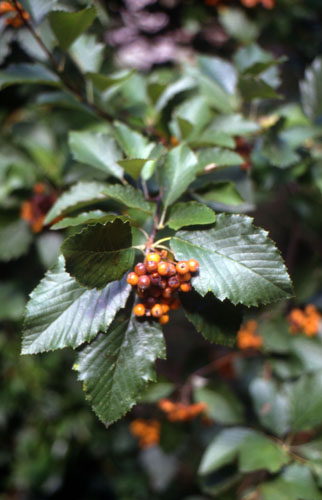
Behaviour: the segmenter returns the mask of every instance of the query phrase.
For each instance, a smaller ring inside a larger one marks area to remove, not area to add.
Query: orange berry
[[[161,258],[166,258],[168,254],[169,253],[165,250],[162,250],[160,254]]]
[[[154,252],[146,255],[145,262],[146,263],[150,261],[156,262],[158,264],[160,262],[161,258],[159,254],[155,252]]]
[[[193,258],[188,260],[188,266],[190,271],[194,273],[195,272],[200,268],[199,263],[195,258],[194,260]]]
[[[134,308],[134,314],[137,316],[141,317],[145,315],[145,306],[143,304],[139,303]]]
[[[168,312],[170,309],[169,305],[167,304],[161,304],[163,314],[169,313]]]
[[[143,276],[142,275],[146,274],[146,270],[145,265],[141,262],[142,263],[138,263],[135,267],[134,269],[135,273],[139,276]]]
[[[189,271],[188,273],[181,275],[179,273],[178,278],[181,283],[182,282],[187,282],[191,280],[191,274]]]
[[[130,272],[127,277],[127,283],[133,286],[137,285],[139,279],[138,275],[134,272]]]
[[[161,304],[166,305],[170,305],[170,303],[171,303],[173,299],[171,298],[166,298],[162,297],[161,300]]]
[[[181,261],[176,264],[176,270],[179,274],[183,275],[187,273],[189,271],[189,267],[187,262],[185,261]]]
[[[159,286],[163,291],[168,285],[168,284],[166,280],[165,279],[161,279],[159,285]]]
[[[158,318],[160,318],[161,317],[163,313],[163,309],[161,304],[156,304],[152,307],[151,312],[152,316]]]
[[[192,287],[190,283],[186,282],[182,283],[181,283],[180,287],[180,291],[184,292],[188,292],[191,291]]]
[[[169,315],[165,314],[164,314],[160,317],[159,318],[159,322],[162,326],[163,325],[169,322]]]
[[[151,281],[150,283],[150,279],[148,275],[143,275],[139,277],[138,280],[137,284],[140,289],[143,290],[144,290],[150,287]]]
[[[173,310],[178,310],[180,308],[181,304],[180,300],[177,298],[175,299],[171,302],[170,307]]]
[[[158,270],[159,275],[163,276],[167,276],[169,269],[169,264],[166,262],[161,261],[158,265],[157,272]]]

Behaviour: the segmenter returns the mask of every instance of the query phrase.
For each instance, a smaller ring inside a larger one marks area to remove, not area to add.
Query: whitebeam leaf
[[[156,380],[154,365],[156,358],[165,359],[166,354],[164,339],[160,325],[146,321],[141,322],[133,317],[127,320],[121,318],[113,323],[107,335],[101,334],[88,346],[83,349],[79,356],[75,366],[79,374],[79,380],[84,381],[84,389],[95,413],[105,425],[111,424],[130,410],[146,387],[148,382]]]
[[[51,208],[47,214],[44,223],[48,224],[58,217],[87,206],[93,203],[104,200],[105,198],[101,191],[108,185],[102,183],[94,182],[79,182],[71,187],[70,189],[62,194]]]
[[[194,180],[198,172],[198,160],[194,153],[185,145],[179,145],[179,146],[171,150],[167,156],[166,162],[161,170],[161,183],[163,190],[163,201],[165,206],[170,205],[176,201],[186,189]]]
[[[234,304],[241,303],[248,306],[256,306],[260,303],[268,303],[272,301],[292,297],[292,285],[278,250],[269,238],[267,232],[252,225],[253,219],[247,216],[219,214],[214,229],[194,231],[181,231],[170,241],[177,260],[196,258],[200,264],[199,274],[192,279],[192,285],[203,297],[210,291],[220,300],[228,299]]]
[[[121,281],[110,282],[103,290],[89,290],[79,285],[64,269],[64,257],[60,256],[55,267],[47,272],[44,278],[32,293],[26,311],[24,334],[22,345],[22,354],[33,354],[46,351],[64,348],[69,346],[74,348],[94,338],[99,331],[106,331],[118,310],[124,307],[131,290],[124,277]]]

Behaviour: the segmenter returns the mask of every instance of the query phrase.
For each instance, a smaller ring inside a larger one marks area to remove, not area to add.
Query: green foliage
[[[131,247],[132,241],[132,236],[130,224],[117,218],[113,221],[102,224],[91,225],[85,228],[80,232],[68,238],[62,246],[62,252],[66,261],[66,268],[67,272],[74,276],[79,283],[89,288],[103,288],[109,283],[115,280],[121,279],[125,272],[130,268],[133,263],[134,257],[134,251]]]
[[[68,347],[75,348],[93,339],[99,331],[106,332],[117,311],[124,307],[130,293],[130,289],[125,280],[108,283],[102,290],[89,290],[80,286],[77,282],[68,275],[64,268],[64,260],[62,255],[53,269],[48,271],[45,277],[31,295],[26,312],[25,323],[25,331],[22,346],[22,354],[31,354]]]
[[[209,230],[191,231],[180,231],[171,241],[171,246],[178,260],[194,258],[200,262],[199,276],[193,277],[193,285],[197,292],[204,296],[211,290],[221,301],[227,298],[234,304],[241,303],[247,305],[258,305],[259,300],[265,303],[292,295],[292,288],[284,265],[276,249],[265,231],[252,226],[252,219],[248,217],[220,214],[217,218],[215,227]]]
[[[93,343],[81,352],[75,365],[79,375],[79,379],[84,381],[84,388],[88,398],[92,405],[95,412],[106,426],[118,419],[131,409],[146,386],[148,382],[156,380],[153,365],[155,358],[165,358],[165,346],[161,328],[146,322],[140,323],[134,318],[127,319],[119,317],[111,327],[108,335],[100,334]]]
[[[0,461],[2,498],[53,498],[73,495],[80,498],[119,498],[203,500],[207,497],[229,500],[315,500],[322,498],[321,405],[322,342],[320,317],[310,318],[304,306],[312,303],[321,307],[322,276],[319,264],[321,251],[321,58],[313,49],[321,45],[320,29],[306,30],[316,17],[316,0],[276,2],[274,9],[211,5],[207,2],[181,2],[175,11],[156,2],[151,9],[125,2],[121,12],[108,2],[67,2],[24,0],[21,6],[31,14],[24,26],[10,26],[5,12],[0,20],[0,88],[4,103],[0,116],[3,134],[0,139],[0,238],[1,282],[0,333],[3,408],[0,414],[0,436],[5,448]],[[198,259],[200,269],[192,274],[190,293],[178,292],[180,311],[169,311],[170,320],[166,326],[151,316],[135,317],[132,307],[147,299],[141,289],[137,298],[125,275],[152,250],[167,252],[169,261]],[[162,47],[163,33],[144,28],[161,11],[170,59],[154,61],[156,45]],[[97,424],[81,398],[79,386],[68,370],[73,363],[89,404],[105,427]],[[26,355],[58,350],[32,360],[28,355],[18,359],[17,328],[23,328],[22,353]],[[298,326],[289,310],[301,306],[304,323]],[[287,303],[294,293],[282,254],[294,278],[296,299]],[[290,53],[290,63],[266,50],[273,45],[275,54]],[[133,58],[136,49],[148,46],[148,53]],[[76,480],[71,473],[74,455],[77,459]],[[290,47],[293,30],[301,41]],[[282,92],[279,68],[284,63]],[[135,435],[135,420],[144,435]],[[297,74],[304,74],[298,93]],[[303,32],[313,44],[302,44]],[[128,47],[124,34],[130,35],[132,46]],[[141,64],[145,71],[129,69]],[[280,105],[283,94],[288,105]]]
[[[50,24],[53,31],[59,44],[63,50],[67,50],[70,46],[93,22],[96,16],[96,11],[94,7],[89,7],[76,12],[52,11],[49,16]]]

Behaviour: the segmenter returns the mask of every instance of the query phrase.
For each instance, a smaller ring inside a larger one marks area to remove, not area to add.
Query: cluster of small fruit
[[[127,282],[136,288],[138,296],[143,300],[134,307],[134,314],[139,317],[147,316],[151,316],[159,320],[160,324],[165,324],[169,321],[169,317],[168,313],[170,309],[178,309],[180,306],[180,301],[177,295],[177,291],[188,292],[191,290],[191,273],[195,273],[199,268],[198,260],[192,259],[185,261],[174,262],[167,258],[167,251],[163,250],[159,253],[155,252],[148,253],[145,258],[144,262],[138,263],[135,267],[134,272],[130,272],[127,277]]]

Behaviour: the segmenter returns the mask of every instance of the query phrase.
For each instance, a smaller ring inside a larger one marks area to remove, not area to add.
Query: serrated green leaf
[[[57,230],[64,229],[68,227],[73,227],[84,224],[88,223],[90,221],[100,222],[101,218],[108,215],[104,212],[100,210],[94,210],[89,212],[80,214],[74,217],[66,217],[50,227],[51,230]],[[116,215],[110,215],[111,218],[116,218]]]
[[[281,97],[272,87],[263,80],[258,77],[247,76],[239,78],[239,87],[243,97],[246,101],[250,101],[254,99],[280,99]]]
[[[184,102],[177,107],[174,115],[178,123],[180,130],[182,138],[187,138],[192,131],[194,136],[208,124],[211,119],[213,115],[210,110],[205,98],[201,96],[197,96]],[[175,132],[174,135],[178,135]]]
[[[25,297],[18,283],[11,281],[3,281],[0,285],[0,321],[20,321],[23,316],[24,312],[25,302],[26,302]]]
[[[242,428],[236,427],[219,432],[209,445],[206,450],[203,456],[200,464],[198,473],[201,475],[205,475],[213,472],[235,460],[242,443],[255,433],[254,431]]]
[[[101,194],[102,190],[106,187],[106,184],[94,182],[79,182],[73,186],[67,191],[62,194],[51,208],[47,214],[44,223],[48,224],[60,216],[94,203],[105,199],[104,195]]]
[[[169,102],[171,100],[178,94],[196,87],[196,83],[194,79],[188,76],[185,76],[175,82],[170,84],[166,86],[165,90],[162,92],[155,105],[156,111],[161,111]]]
[[[112,325],[107,335],[101,334],[88,346],[80,353],[76,365],[80,380],[84,381],[84,388],[88,398],[95,412],[105,425],[111,424],[130,410],[144,391],[148,382],[156,380],[154,362],[156,358],[165,359],[165,345],[161,328],[158,324],[147,321],[142,322],[132,317],[130,319],[117,321]]]
[[[322,423],[322,401],[320,396],[322,388],[322,372],[318,372],[312,374],[304,375],[295,383],[292,389],[290,397],[290,417],[291,429],[297,432],[299,431],[312,429]]]
[[[161,169],[160,175],[161,181],[161,185],[163,189],[163,202],[166,207],[174,203],[181,195],[196,177],[198,170],[198,165],[196,155],[185,145],[179,145],[168,153],[165,163]]]
[[[212,130],[207,130],[200,134],[201,135],[194,136],[186,141],[194,147],[217,146],[229,148],[235,148],[235,141],[230,135]]]
[[[314,122],[318,121],[320,123],[322,115],[322,89],[321,85],[322,71],[322,57],[318,57],[313,61],[312,65],[307,68],[305,72],[304,79],[300,84],[301,98],[304,111],[309,118]]]
[[[246,46],[239,48],[234,57],[234,61],[237,67],[241,73],[245,74],[256,75],[260,74],[267,69],[272,66],[278,64],[285,61],[284,57],[277,59],[269,52],[264,50],[256,44],[250,44]]]
[[[226,386],[215,386],[213,387],[197,387],[194,391],[194,399],[200,402],[204,402],[206,405],[205,413],[217,423],[221,423],[225,425],[240,424],[244,421],[244,413],[242,404],[230,389]]]
[[[254,407],[260,422],[264,427],[276,435],[281,436],[286,434],[289,430],[289,400],[287,392],[282,386],[279,390],[276,383],[271,380],[267,380],[262,378],[255,378],[250,385],[250,392],[253,402]]]
[[[138,132],[133,130],[127,126],[119,122],[114,122],[115,136],[118,143],[123,150],[127,157],[135,159],[147,159],[151,153],[155,146],[155,144],[148,141],[148,139]]]
[[[237,189],[234,182],[219,181],[207,184],[201,188],[196,192],[198,196],[202,201],[206,202],[214,202],[233,206],[237,206],[245,202],[244,201]]]
[[[246,119],[240,114],[229,114],[225,115],[218,115],[213,121],[211,127],[215,132],[219,132],[224,133],[231,136],[242,135],[250,134],[259,130],[259,125],[255,122],[251,120]]]
[[[228,302],[221,302],[211,294],[207,294],[205,298],[194,292],[187,294],[181,294],[181,299],[185,314],[190,322],[195,326],[196,330],[204,336],[208,341],[231,346],[235,343],[237,332],[240,326],[242,318],[240,310]]]
[[[208,148],[200,151],[198,158],[199,162],[199,171],[201,172],[208,166],[217,167],[241,165],[245,162],[245,159],[240,155],[232,151],[223,148],[217,147],[212,148]]]
[[[115,221],[106,223],[105,225],[99,224],[91,225],[82,230],[81,232],[70,237],[64,242],[61,248],[66,262],[66,270],[81,284],[89,288],[102,288],[112,281],[121,279],[125,272],[132,266],[134,258],[134,250],[131,246],[132,242],[132,236],[130,224],[117,219]]]
[[[196,225],[202,225],[214,223],[216,219],[215,212],[208,207],[200,203],[193,201],[190,202],[184,202],[175,204],[171,209],[168,220],[166,221],[166,225],[175,230],[177,230],[185,226]]]
[[[198,75],[200,76],[196,75],[200,89],[200,93],[204,96],[208,104],[215,109],[223,113],[231,113],[235,108],[236,104],[234,96],[230,95],[215,81],[201,74]]]
[[[107,90],[107,89],[120,84],[124,82],[134,74],[134,70],[122,70],[112,74],[107,75],[100,73],[96,73],[89,70],[86,76],[92,81],[94,85],[98,90],[103,91]]]
[[[313,500],[322,500],[322,495],[315,484],[312,473],[309,466],[300,464],[292,464],[286,468],[278,478],[261,484],[259,488],[263,500]]]
[[[147,390],[143,392],[142,396],[140,398],[140,403],[157,403],[160,399],[168,397],[175,389],[175,385],[170,382],[156,382],[158,383],[153,383],[148,386]]]
[[[145,165],[149,164],[149,168],[151,168],[154,170],[155,166],[155,162],[153,160],[139,159],[125,159],[118,162],[127,173],[131,175],[134,179],[138,179]]]
[[[113,199],[129,208],[137,209],[147,214],[152,214],[154,210],[154,204],[147,201],[144,197],[143,193],[139,190],[129,185],[124,186],[122,185],[116,184],[114,185],[110,185],[103,189],[102,193],[106,196]]]
[[[248,306],[266,303],[283,298],[292,297],[292,285],[280,255],[273,243],[268,237],[267,232],[252,225],[252,219],[247,216],[219,214],[216,219],[215,228],[209,230],[189,231],[180,231],[171,241],[171,246],[178,260],[193,258],[197,259],[200,264],[199,275],[192,278],[192,286],[204,297],[210,290],[220,300],[228,299],[235,304],[242,303]]]
[[[93,22],[96,16],[96,9],[93,7],[89,7],[76,12],[57,11],[52,11],[49,15],[50,24],[53,31],[59,44],[63,50],[67,50],[71,45]]]
[[[41,64],[35,63],[21,63],[19,64],[11,64],[5,69],[0,71],[0,90],[12,85],[21,84],[40,84],[60,87],[61,83],[59,77]]]
[[[198,61],[201,69],[203,73],[213,80],[217,82],[224,90],[230,94],[234,94],[236,90],[237,80],[237,74],[234,66],[230,63],[222,59],[217,57],[203,56],[199,56]]]
[[[104,57],[105,44],[99,43],[94,35],[83,34],[73,43],[70,49],[70,52],[73,58],[76,62],[80,69],[84,72],[92,72],[95,74],[100,68],[102,64]]]
[[[290,349],[296,356],[300,360],[303,371],[303,367],[308,371],[322,370],[322,349],[321,340],[318,338],[309,338],[302,336],[296,336],[290,339]]]
[[[118,148],[114,139],[106,134],[99,133],[88,131],[83,131],[79,132],[69,132],[69,145],[74,159],[97,168],[109,175],[115,176],[120,179],[123,175],[123,169],[119,166],[118,161],[122,159],[122,154]]]
[[[223,9],[220,9],[219,14],[220,24],[222,24],[225,30],[231,37],[235,38],[240,41],[247,43],[251,42],[257,38],[259,31],[259,27],[247,17],[246,13],[242,10],[237,8],[227,8]]]
[[[276,473],[291,460],[287,452],[281,446],[265,436],[257,433],[248,437],[247,440],[242,443],[239,451],[239,469],[241,473],[246,473],[261,469],[265,469],[272,473]]]
[[[11,220],[9,217],[8,220],[2,219],[4,220],[0,220],[0,261],[6,262],[20,257],[27,252],[32,241],[32,234],[27,224],[24,220],[18,219]]]
[[[45,277],[31,294],[30,299],[27,305],[22,346],[22,354],[33,354],[46,351],[59,349],[70,346],[74,348],[93,339],[99,331],[106,332],[118,310],[124,307],[132,288],[126,283],[126,279],[111,282],[101,290],[89,290],[81,286],[65,271],[64,258],[60,256],[56,265],[46,273]]]

